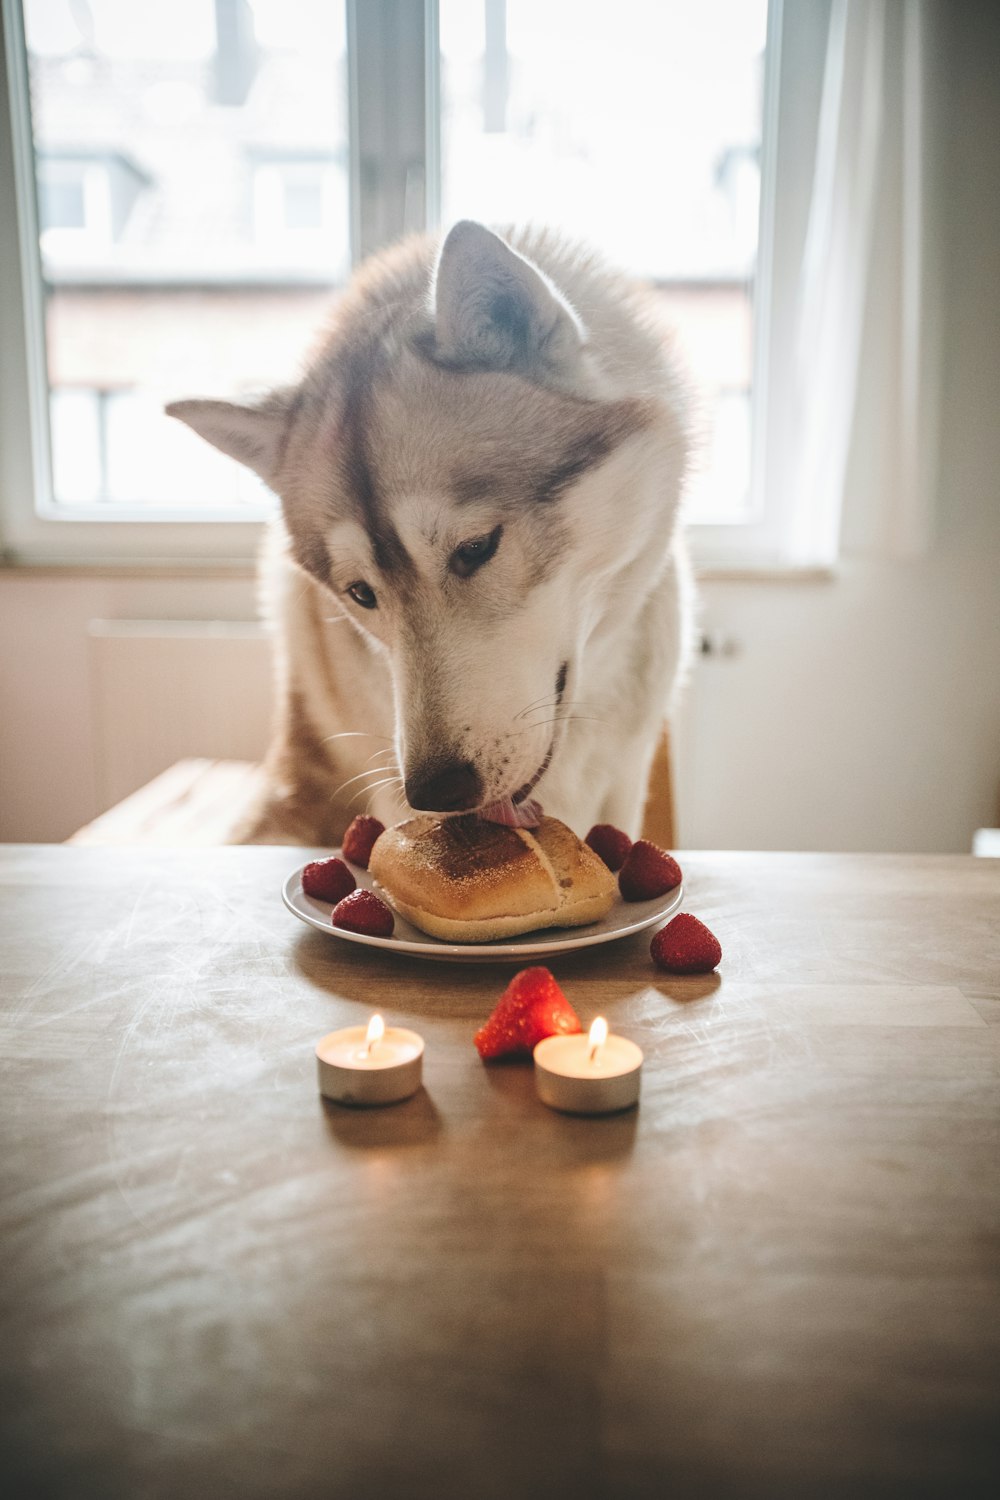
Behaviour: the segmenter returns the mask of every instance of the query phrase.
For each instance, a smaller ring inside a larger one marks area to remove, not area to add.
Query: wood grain
[[[530,1065],[482,1066],[470,1040],[508,976],[504,968],[441,966],[363,951],[301,927],[279,904],[279,883],[304,852],[264,847],[179,850],[6,847],[0,851],[2,917],[0,1415],[6,1493],[63,1497],[585,1497],[991,1496],[997,1493],[1000,1197],[1000,862],[967,857],[682,854],[691,909],[710,924],[725,948],[719,975],[682,981],[654,971],[642,936],[552,963],[583,1020],[599,1011],[646,1052],[640,1109],[598,1121],[556,1115],[536,1100]],[[409,1102],[377,1111],[347,1111],[318,1098],[313,1049],[322,1034],[378,1009],[426,1038],[425,1088]]]

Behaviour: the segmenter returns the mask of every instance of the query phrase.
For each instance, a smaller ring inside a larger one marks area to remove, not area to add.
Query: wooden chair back
[[[671,850],[676,846],[676,827],[669,731],[665,726],[654,756],[642,825],[642,836],[664,849]]]

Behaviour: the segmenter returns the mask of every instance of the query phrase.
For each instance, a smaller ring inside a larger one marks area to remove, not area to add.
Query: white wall
[[[60,841],[103,809],[100,789],[104,781],[97,759],[100,734],[95,712],[98,698],[88,626],[92,620],[249,620],[255,615],[255,592],[252,578],[209,575],[194,578],[70,576],[56,572],[0,571],[0,841]],[[248,716],[259,725],[267,716],[258,671],[248,676],[256,701],[248,705]],[[219,741],[203,742],[193,733],[187,754],[222,755]],[[240,725],[234,723],[230,756],[245,756],[249,748]]]
[[[943,360],[940,475],[935,546],[924,560],[892,563],[858,547],[829,582],[712,581],[703,586],[703,624],[738,643],[737,655],[699,662],[677,734],[680,842],[688,847],[967,851],[976,825],[1000,822],[1000,167],[993,145],[1000,127],[1000,20],[996,9],[945,6],[938,111],[944,124],[942,178]],[[0,582],[0,840],[59,840],[100,810],[87,630],[90,619],[253,619],[253,581],[232,575],[183,578],[72,576],[6,571]]]
[[[737,656],[705,659],[696,669],[678,736],[679,842],[689,847],[969,852],[975,827],[1000,823],[1000,609],[996,606],[1000,551],[936,557],[918,565],[849,560],[829,584],[708,584],[703,591],[704,619],[713,631],[739,642]]]

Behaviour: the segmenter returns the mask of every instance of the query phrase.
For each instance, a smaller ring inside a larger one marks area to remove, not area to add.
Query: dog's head
[[[435,266],[417,247],[362,273],[340,306],[328,338],[302,383],[251,408],[210,401],[183,401],[167,409],[213,444],[254,469],[280,495],[294,557],[387,654],[395,688],[399,757],[410,807],[452,812],[496,804],[509,812],[537,786],[558,751],[575,694],[574,663],[601,615],[603,591],[629,555],[628,526],[619,506],[638,461],[634,439],[651,424],[652,401],[601,397],[579,317],[545,275],[484,227],[464,222],[450,231]]]

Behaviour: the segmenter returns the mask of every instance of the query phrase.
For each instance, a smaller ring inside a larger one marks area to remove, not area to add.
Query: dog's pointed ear
[[[165,407],[166,414],[182,421],[213,446],[252,469],[269,485],[274,484],[290,418],[293,392],[280,391],[271,394],[258,404],[245,406],[221,400],[194,399],[172,402]]]
[[[545,275],[504,241],[477,221],[456,222],[444,241],[437,265],[434,286],[435,335],[438,353],[445,362],[487,369],[565,375],[577,362],[585,339],[577,315]]]

